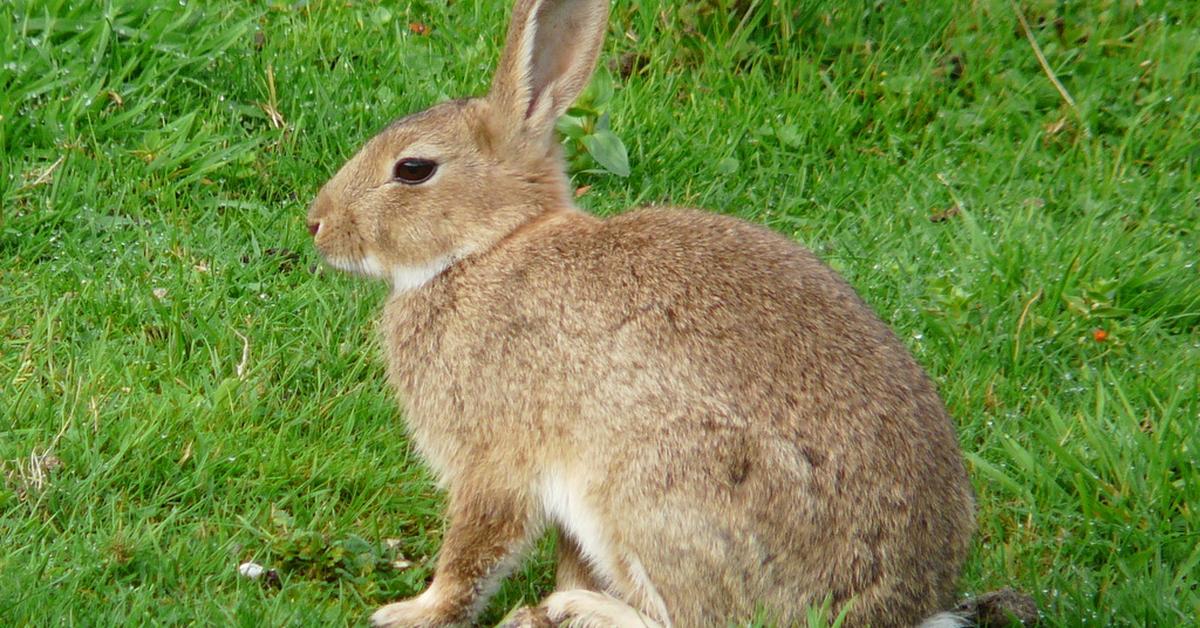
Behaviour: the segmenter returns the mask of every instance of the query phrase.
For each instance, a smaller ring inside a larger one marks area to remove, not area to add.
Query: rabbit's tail
[[[1032,597],[1010,588],[1006,588],[968,599],[960,604],[952,611],[939,613],[930,617],[920,624],[918,628],[963,628],[974,626],[983,628],[1018,625],[1029,627],[1039,625],[1040,614]]]
[[[544,600],[542,605],[554,621],[560,623],[568,622],[574,628],[605,628],[613,626],[628,627],[664,628],[659,622],[647,616],[631,606],[611,596],[587,590],[568,590],[554,593]]]

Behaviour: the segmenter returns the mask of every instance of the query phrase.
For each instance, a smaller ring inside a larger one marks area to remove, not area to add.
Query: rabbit
[[[830,598],[835,609],[847,608],[847,626],[958,625],[959,617],[946,614],[974,531],[974,498],[953,425],[932,383],[899,340],[838,274],[789,238],[739,219],[693,209],[644,208],[601,219],[576,208],[553,126],[590,80],[607,28],[609,0],[516,0],[498,68],[486,96],[445,102],[396,121],[370,140],[318,191],[306,219],[315,247],[328,265],[392,284],[379,324],[389,378],[403,407],[410,441],[447,494],[447,526],[430,587],[414,598],[382,606],[370,619],[376,626],[455,626],[473,623],[500,582],[545,531],[556,532],[557,591],[509,619],[513,625],[590,625],[701,626],[744,620],[761,611],[781,625],[804,621],[807,609]]]

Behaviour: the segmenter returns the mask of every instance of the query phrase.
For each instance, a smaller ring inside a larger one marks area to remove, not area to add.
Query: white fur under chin
[[[959,615],[951,612],[942,612],[929,617],[920,624],[918,628],[965,628],[972,625],[971,622]]]
[[[325,260],[331,266],[339,270],[381,279],[388,278],[383,266],[376,257],[372,255],[367,256],[358,260],[348,258],[338,257],[330,257]]]
[[[393,292],[397,294],[408,292],[420,288],[442,272],[459,258],[455,255],[438,258],[421,266],[397,266],[392,268],[391,273]]]
[[[460,254],[449,255],[441,257],[424,264],[415,266],[396,266],[389,269],[373,254],[369,254],[360,259],[338,258],[330,258],[326,261],[332,266],[340,270],[375,278],[389,280],[393,288],[393,292],[398,294],[413,291],[425,285],[460,258]]]

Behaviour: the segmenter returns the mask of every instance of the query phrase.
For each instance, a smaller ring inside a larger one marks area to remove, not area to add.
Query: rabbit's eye
[[[411,185],[419,184],[424,182],[431,178],[437,169],[437,163],[433,161],[424,159],[403,159],[395,163],[393,173],[394,179],[403,183]]]

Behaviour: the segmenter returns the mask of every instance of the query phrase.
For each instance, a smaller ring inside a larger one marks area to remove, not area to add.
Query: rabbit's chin
[[[373,254],[369,254],[359,259],[340,257],[332,257],[325,259],[329,265],[339,270],[372,278],[390,281],[394,293],[408,292],[422,287],[442,272],[462,256],[458,255],[446,255],[420,265],[399,265],[389,267]]]
[[[384,264],[375,255],[368,255],[361,258],[352,258],[336,256],[330,256],[325,258],[326,263],[336,269],[346,272],[378,279],[390,279],[390,274]]]

